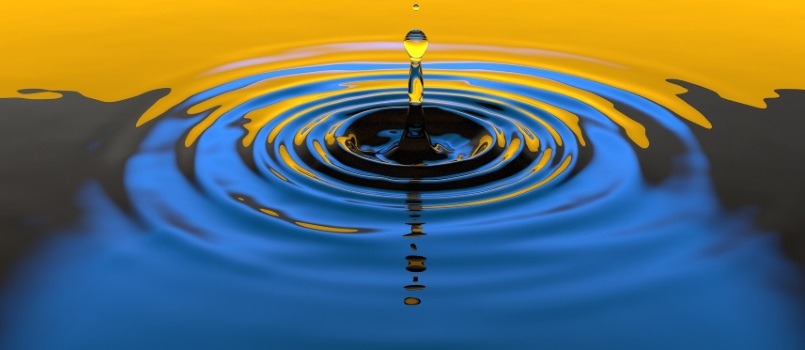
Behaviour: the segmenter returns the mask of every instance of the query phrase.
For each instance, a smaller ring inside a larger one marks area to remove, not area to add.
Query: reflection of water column
[[[411,192],[407,194],[406,203],[406,207],[409,212],[409,216],[411,220],[407,223],[410,227],[410,233],[405,234],[404,237],[415,239],[425,235],[422,229],[423,222],[419,221],[422,209],[422,203],[419,193]],[[419,278],[418,274],[426,270],[425,263],[426,258],[420,255],[412,254],[406,256],[407,264],[406,269],[410,272],[414,273],[411,284],[404,286],[407,291],[419,291],[426,287],[419,283]],[[404,299],[405,305],[417,305],[421,303],[421,299],[409,296]],[[417,252],[419,248],[415,243],[411,243],[410,248],[413,252]]]

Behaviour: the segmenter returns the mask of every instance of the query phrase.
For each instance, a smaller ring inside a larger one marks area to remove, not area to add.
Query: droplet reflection
[[[417,298],[411,297],[407,297],[404,299],[404,303],[407,305],[419,305],[421,302],[421,300]]]

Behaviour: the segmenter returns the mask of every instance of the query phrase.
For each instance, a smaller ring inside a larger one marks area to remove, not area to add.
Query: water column
[[[423,165],[427,161],[445,159],[446,155],[439,151],[432,143],[426,128],[426,119],[423,106],[424,84],[423,72],[421,63],[428,46],[428,40],[424,32],[418,29],[412,29],[406,35],[403,43],[410,60],[408,83],[408,95],[409,99],[405,130],[397,146],[385,156],[401,164],[412,165]]]

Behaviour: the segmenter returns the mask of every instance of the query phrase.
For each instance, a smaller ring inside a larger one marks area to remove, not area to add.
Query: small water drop
[[[414,11],[418,11],[420,7],[418,3],[414,3],[413,5],[413,9]]]
[[[428,45],[428,40],[424,32],[418,29],[411,29],[406,35],[404,41],[404,45],[405,49],[409,56],[413,64],[418,65],[425,53],[427,49]]]

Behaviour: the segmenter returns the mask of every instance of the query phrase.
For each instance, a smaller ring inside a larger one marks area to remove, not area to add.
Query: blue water
[[[708,175],[709,165],[686,124],[664,108],[639,95],[585,79],[531,67],[479,62],[425,63],[426,82],[451,80],[537,99],[579,116],[584,142],[551,113],[501,95],[426,88],[425,106],[468,113],[502,129],[507,149],[515,146],[518,122],[541,140],[532,165],[549,156],[545,168],[494,178],[511,160],[498,159],[473,171],[420,180],[438,185],[488,173],[493,180],[453,189],[410,192],[387,189],[381,184],[409,181],[338,164],[329,165],[347,176],[368,180],[364,186],[330,177],[305,162],[306,154],[327,165],[312,149],[314,141],[325,142],[325,133],[363,110],[405,106],[404,65],[359,63],[323,65],[256,74],[198,93],[159,118],[126,166],[124,181],[134,214],[124,214],[106,196],[97,183],[87,182],[77,199],[85,213],[77,225],[54,237],[16,274],[13,293],[0,304],[9,328],[2,349],[325,349],[592,349],[804,349],[805,341],[801,274],[778,254],[777,237],[754,228],[749,212],[726,212],[717,201]],[[685,145],[666,180],[653,186],[643,178],[633,142],[604,113],[571,97],[522,85],[428,73],[428,69],[458,72],[473,70],[514,73],[551,79],[637,109]],[[326,71],[355,73],[349,77],[290,87],[226,109],[191,148],[183,147],[186,133],[212,111],[187,115],[190,106],[268,79]],[[275,103],[307,94],[340,91],[335,96],[309,101],[282,112],[258,132],[252,145],[243,147],[243,116]],[[346,83],[374,80],[401,80],[400,87],[356,93]],[[296,133],[315,119],[329,114],[299,146],[292,143]],[[427,256],[425,272],[406,271],[406,255]],[[412,219],[423,223],[424,236],[409,238]],[[281,145],[305,172],[281,160]],[[416,276],[425,290],[404,290]],[[404,305],[405,296],[422,299],[418,306]],[[411,196],[421,198],[422,211],[411,205]],[[353,233],[336,233],[314,227],[346,229]],[[277,129],[277,139],[270,142],[268,134]],[[545,125],[553,127],[560,139],[553,137]],[[362,73],[379,71],[389,74],[367,76]],[[279,124],[312,107],[283,126]],[[475,202],[498,198],[487,205]]]

